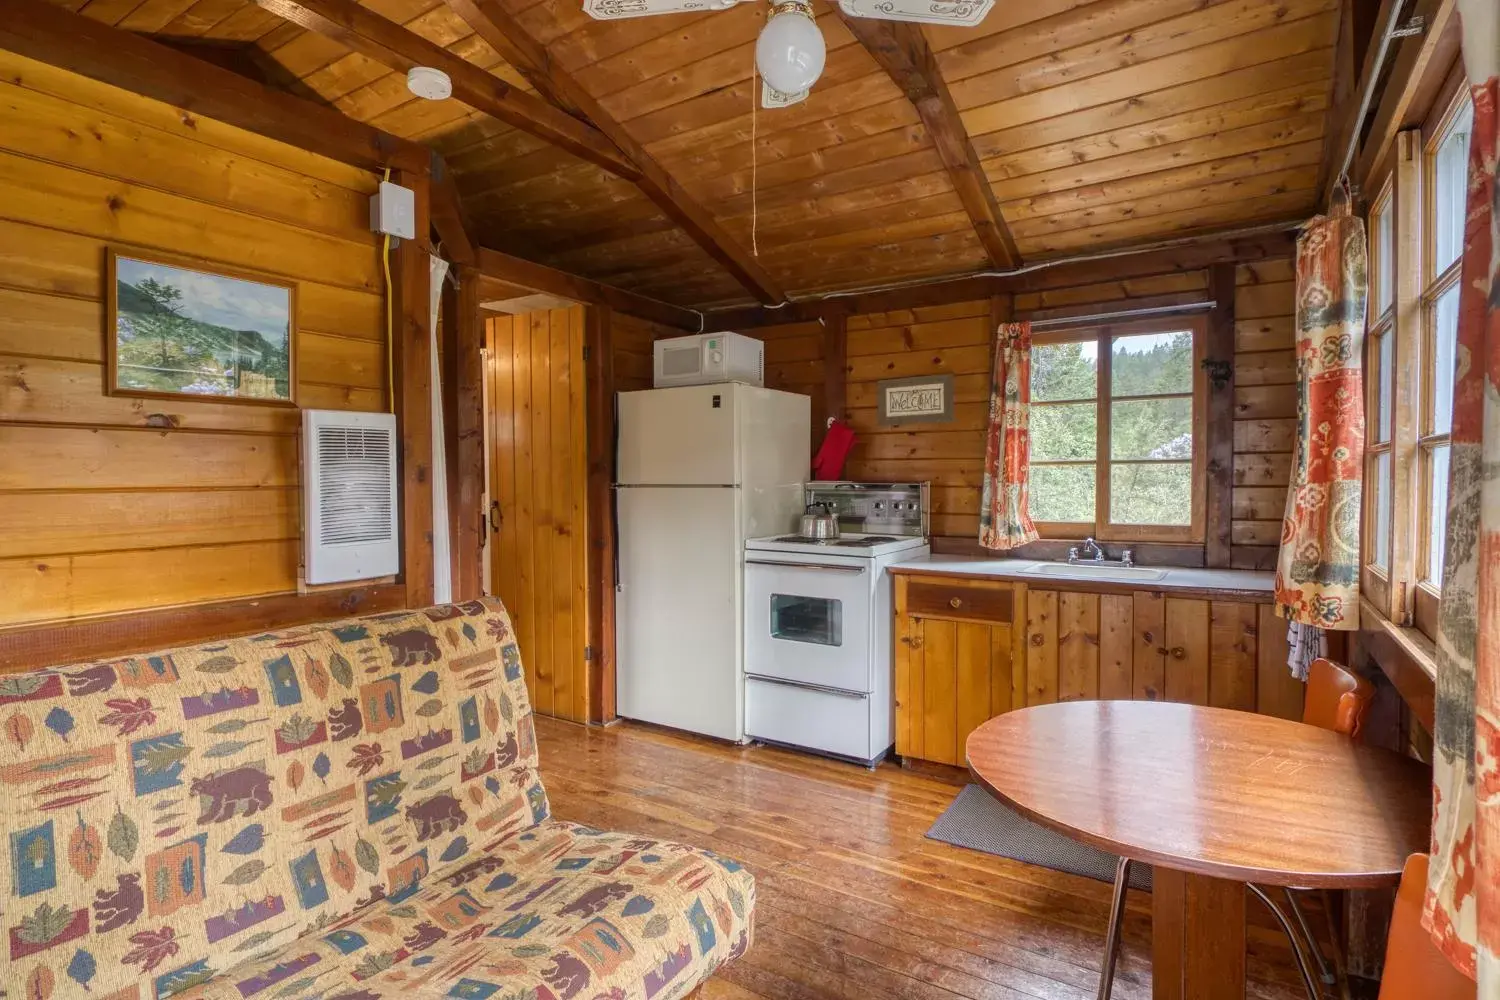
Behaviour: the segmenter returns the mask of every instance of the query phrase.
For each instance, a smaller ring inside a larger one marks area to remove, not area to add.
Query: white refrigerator
[[[621,716],[738,742],[744,742],[743,605],[743,563],[745,538],[795,531],[803,508],[803,483],[810,467],[810,400],[807,396],[733,383],[622,392],[618,395],[617,505],[618,577],[616,620],[617,713]]]

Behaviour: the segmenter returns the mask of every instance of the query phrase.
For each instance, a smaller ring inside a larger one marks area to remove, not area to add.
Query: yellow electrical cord
[[[394,397],[395,391],[393,349],[392,285],[390,267],[390,236],[387,232],[383,238],[382,262],[385,290],[385,314],[386,318],[385,347],[387,366],[387,392],[388,412],[394,413]],[[383,181],[389,181],[391,172],[388,166],[384,172]]]

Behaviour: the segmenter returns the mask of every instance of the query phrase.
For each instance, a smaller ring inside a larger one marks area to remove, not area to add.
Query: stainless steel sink
[[[1140,567],[1100,566],[1083,563],[1072,564],[1060,563],[1039,563],[1022,571],[1029,574],[1070,579],[1114,581],[1158,581],[1166,577],[1166,570]]]

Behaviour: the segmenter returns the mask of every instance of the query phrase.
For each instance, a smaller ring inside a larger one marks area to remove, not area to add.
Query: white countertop
[[[1274,574],[1269,572],[1227,569],[1195,569],[1159,566],[1144,566],[1138,568],[1160,570],[1166,574],[1160,579],[1112,579],[1103,571],[1098,577],[1049,575],[1035,572],[1038,567],[1062,564],[1015,558],[990,558],[978,556],[932,554],[900,562],[890,567],[891,571],[947,574],[960,576],[1014,579],[1049,589],[1068,590],[1071,584],[1089,587],[1106,586],[1123,590],[1169,591],[1174,590],[1210,591],[1230,591],[1270,595],[1274,590]],[[1086,564],[1079,564],[1078,569],[1087,569]]]

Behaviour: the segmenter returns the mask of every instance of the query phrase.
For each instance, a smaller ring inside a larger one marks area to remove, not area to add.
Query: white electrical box
[[[413,190],[390,182],[381,182],[378,191],[370,199],[370,224],[373,231],[404,239],[414,239],[416,235],[415,228],[415,202]]]

